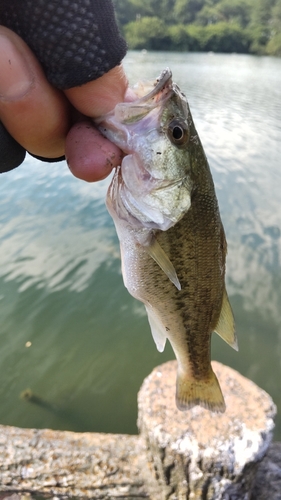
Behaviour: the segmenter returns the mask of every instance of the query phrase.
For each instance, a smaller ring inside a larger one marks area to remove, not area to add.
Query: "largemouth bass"
[[[227,246],[209,166],[193,122],[186,98],[172,79],[171,70],[165,69],[154,83],[140,84],[134,89],[138,99],[132,102],[118,104],[114,111],[100,120],[99,127],[102,133],[121,148],[126,154],[114,175],[107,196],[107,207],[114,221],[120,242],[124,284],[132,295],[145,304],[152,333],[158,350],[163,352],[167,337],[171,344],[178,362],[176,393],[176,405],[181,410],[186,410],[198,404],[212,411],[221,412],[225,411],[225,403],[218,381],[210,363],[210,348],[212,331],[216,332],[236,350],[237,346],[233,317],[225,287],[225,260]]]

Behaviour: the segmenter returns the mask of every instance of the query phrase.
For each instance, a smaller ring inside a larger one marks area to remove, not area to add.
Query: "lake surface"
[[[137,393],[143,380],[156,365],[175,358],[169,345],[163,354],[158,353],[152,339],[143,306],[132,298],[124,288],[120,271],[119,246],[112,220],[106,210],[104,200],[109,180],[91,186],[72,177],[65,163],[43,164],[28,156],[24,164],[16,170],[0,177],[0,423],[18,426],[89,431],[136,433]],[[125,67],[132,84],[143,78],[154,78],[169,64],[175,79],[187,96],[195,123],[210,163],[228,243],[227,272],[227,287],[235,316],[240,349],[238,354],[215,335],[212,341],[212,357],[236,369],[270,393],[279,409],[275,438],[281,440],[281,200],[281,59],[235,55],[150,53],[130,52],[125,59]]]

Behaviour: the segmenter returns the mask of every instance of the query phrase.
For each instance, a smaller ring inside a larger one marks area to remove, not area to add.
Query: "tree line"
[[[131,49],[190,51],[236,52],[240,53],[265,54],[281,56],[281,0],[113,0],[119,25]]]

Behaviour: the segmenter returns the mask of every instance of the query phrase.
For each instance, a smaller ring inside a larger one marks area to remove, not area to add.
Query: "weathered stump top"
[[[243,494],[250,489],[258,462],[265,454],[272,438],[276,408],[270,396],[251,381],[247,379],[234,370],[217,362],[211,363],[219,380],[226,404],[226,410],[224,414],[213,413],[198,406],[184,412],[177,410],[175,403],[176,371],[177,362],[171,361],[155,368],[145,380],[139,393],[139,415],[138,422],[141,434],[146,440],[150,473],[148,481],[155,484],[151,491],[151,495],[158,498],[154,492],[158,489],[164,489],[166,498],[200,498],[204,491],[207,499],[224,498],[224,491],[234,483],[243,483]]]

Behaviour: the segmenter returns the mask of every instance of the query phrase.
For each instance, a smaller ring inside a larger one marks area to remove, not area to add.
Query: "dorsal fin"
[[[223,297],[222,306],[220,316],[217,324],[214,330],[218,335],[234,349],[238,352],[238,344],[236,335],[235,328],[234,320],[232,311],[227,294],[226,290],[224,290]]]
[[[148,246],[143,246],[148,253],[157,263],[167,276],[170,280],[176,287],[179,290],[181,290],[181,286],[179,281],[177,275],[176,271],[168,256],[162,248],[154,236]]]

